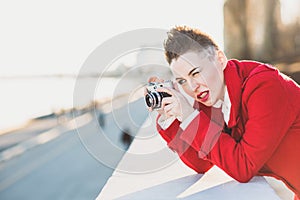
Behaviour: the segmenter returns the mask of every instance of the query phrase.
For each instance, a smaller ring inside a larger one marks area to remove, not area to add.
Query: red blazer
[[[245,61],[229,60],[227,65],[224,71],[224,75],[231,104],[230,117],[228,126],[224,127],[224,122],[221,110],[212,107],[208,107],[196,102],[194,107],[200,111],[184,131],[179,127],[180,123],[177,119],[164,131],[158,124],[157,126],[159,133],[166,141],[169,147],[178,153],[181,159],[185,164],[199,173],[204,173],[214,165],[216,165],[222,169],[233,178],[240,182],[248,182],[254,175],[261,175],[272,176],[281,180],[300,197],[300,163],[299,159],[300,153],[300,87],[294,81],[282,74],[276,69],[269,65],[251,61]]]

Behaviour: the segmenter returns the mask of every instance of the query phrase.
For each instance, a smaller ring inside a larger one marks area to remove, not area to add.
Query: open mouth
[[[209,91],[207,90],[208,91],[204,91],[200,93],[197,95],[197,99],[201,100],[203,102],[207,101],[209,96]]]

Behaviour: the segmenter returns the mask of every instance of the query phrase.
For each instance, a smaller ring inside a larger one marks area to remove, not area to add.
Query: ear
[[[222,65],[223,70],[224,70],[227,64],[227,60],[228,61],[226,56],[223,51],[219,50],[218,52],[217,50],[217,55],[219,63]]]

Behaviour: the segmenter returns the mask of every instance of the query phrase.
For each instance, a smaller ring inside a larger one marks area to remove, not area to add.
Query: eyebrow
[[[189,77],[193,72],[199,68],[200,67],[196,67],[192,69],[188,74]],[[178,77],[176,77],[175,80],[180,80],[184,78]]]
[[[196,67],[192,69],[188,74],[189,77],[195,70],[199,68],[200,67]]]

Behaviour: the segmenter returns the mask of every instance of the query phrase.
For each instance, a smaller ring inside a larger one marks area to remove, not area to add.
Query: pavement
[[[53,116],[37,119],[28,127],[18,130],[29,134],[23,140],[19,141],[6,148],[0,153],[1,157],[0,168],[0,199],[46,199],[95,199],[125,152],[128,146],[121,137],[124,129],[133,136],[141,126],[148,114],[147,110],[143,109],[145,103],[141,100],[131,103],[119,104],[120,107],[103,113],[104,117],[103,126],[99,126],[99,117],[100,111],[96,109],[89,110],[79,113],[73,118],[60,118],[58,123]],[[10,132],[6,137],[11,134],[17,136],[22,134],[17,132]],[[36,134],[29,135],[30,130],[34,130]],[[48,125],[46,129],[44,125]]]
[[[33,200],[43,199],[48,200],[55,199],[59,200],[68,199],[80,200],[81,199],[94,199],[96,195],[103,186],[113,170],[102,164],[91,155],[83,144],[78,134],[77,127],[73,129],[75,123],[68,122],[52,128],[36,136],[23,141],[7,149],[0,154],[5,155],[0,163],[0,199],[7,199],[11,200],[18,199],[29,199]],[[78,125],[80,129],[84,128],[91,131],[86,132],[90,137],[96,134],[93,127],[97,127],[97,120],[95,117],[90,121],[92,116],[89,112],[77,118],[78,122],[85,122]]]
[[[31,138],[34,137],[59,125],[59,123],[58,116],[54,115],[51,115],[35,119],[29,120],[28,122],[17,127],[15,127],[11,130],[7,131],[3,131],[0,135],[0,152],[12,147],[19,143],[23,141]]]
[[[20,128],[10,132],[5,133],[0,135],[0,162],[8,160],[14,157],[22,154],[28,150],[35,147],[46,143],[58,137],[68,131],[79,127],[87,123],[91,120],[87,113],[74,117],[73,113],[69,112],[62,115],[52,115],[41,117],[36,119],[30,120],[26,126]]]

